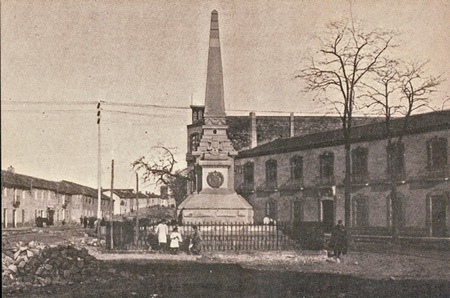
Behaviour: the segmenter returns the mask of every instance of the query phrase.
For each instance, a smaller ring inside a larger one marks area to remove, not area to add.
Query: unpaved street
[[[197,297],[371,297],[447,297],[450,292],[450,252],[443,250],[428,251],[402,248],[386,245],[368,245],[356,247],[337,263],[323,252],[295,251],[243,252],[210,252],[197,256],[184,254],[174,255],[152,252],[128,253],[109,253],[99,246],[95,238],[90,237],[83,230],[75,229],[62,230],[52,229],[46,229],[29,233],[11,234],[3,233],[2,242],[27,241],[33,240],[53,244],[63,243],[88,249],[90,255],[103,262],[110,273],[106,277],[86,276],[82,279],[65,285],[50,285],[43,287],[29,287],[14,291],[3,289],[2,293],[8,297]]]

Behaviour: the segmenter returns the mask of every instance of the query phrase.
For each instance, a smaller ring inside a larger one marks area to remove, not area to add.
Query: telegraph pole
[[[97,218],[98,222],[99,223],[101,216],[101,199],[102,195],[101,188],[101,129],[100,125],[101,121],[101,102],[99,99],[97,106],[97,123],[98,143],[98,199],[97,214]],[[98,236],[100,237],[100,226],[98,223],[97,227]]]
[[[138,173],[136,173],[136,228],[135,241],[136,247],[138,246],[139,230],[139,220],[138,216],[139,214],[138,210],[139,206],[138,207],[139,201],[138,202],[139,194],[138,196],[139,190],[138,177]]]
[[[111,181],[110,200],[111,207],[110,222],[110,249],[113,249],[113,234],[114,236],[113,230],[114,204],[113,195],[113,191],[114,183],[113,185],[114,179],[114,160],[112,160],[111,165]]]

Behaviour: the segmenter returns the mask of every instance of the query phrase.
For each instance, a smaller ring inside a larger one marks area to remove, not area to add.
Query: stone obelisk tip
[[[216,10],[213,10],[211,14],[211,22],[209,46],[207,76],[206,88],[205,105],[205,117],[225,117],[224,99],[223,79],[221,55],[219,35],[219,31],[218,14]]]

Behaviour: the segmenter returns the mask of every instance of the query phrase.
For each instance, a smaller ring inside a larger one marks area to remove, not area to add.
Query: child
[[[170,236],[171,241],[170,244],[170,249],[173,254],[177,254],[180,246],[181,241],[182,243],[182,238],[180,233],[178,232],[178,228],[176,227],[175,226]]]

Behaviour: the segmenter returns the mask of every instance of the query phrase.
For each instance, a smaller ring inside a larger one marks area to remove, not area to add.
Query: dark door
[[[432,202],[432,236],[437,237],[445,237],[446,235],[446,201],[444,197],[445,196],[434,196],[431,198]]]
[[[334,224],[334,201],[330,200],[323,200],[322,203],[322,209],[323,221],[324,231],[327,232],[331,232]]]
[[[48,225],[53,225],[54,223],[54,216],[55,210],[49,209],[47,210],[48,218]]]

